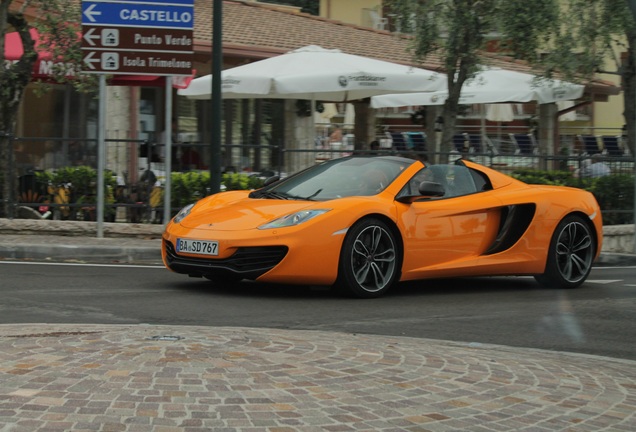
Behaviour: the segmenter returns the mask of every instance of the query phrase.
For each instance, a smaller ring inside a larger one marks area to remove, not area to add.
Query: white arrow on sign
[[[84,34],[84,38],[91,46],[95,46],[97,44],[92,40],[99,40],[101,36],[92,34],[94,33],[96,29],[95,28],[91,28]]]
[[[96,69],[93,63],[99,63],[101,60],[99,58],[95,59],[92,59],[96,52],[92,51],[84,58],[84,61],[88,67],[92,70]]]
[[[97,4],[91,4],[84,12],[84,14],[87,18],[89,20],[92,22],[96,22],[96,20],[93,16],[98,16],[102,14],[102,12],[97,11],[93,11],[94,8],[97,7]]]

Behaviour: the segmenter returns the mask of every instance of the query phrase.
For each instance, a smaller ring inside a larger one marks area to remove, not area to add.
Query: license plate
[[[177,239],[177,252],[183,252],[200,254],[207,255],[211,255],[215,256],[218,255],[218,242],[214,241],[201,240],[183,239]]]

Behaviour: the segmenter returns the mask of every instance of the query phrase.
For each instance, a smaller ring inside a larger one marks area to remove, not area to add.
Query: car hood
[[[315,207],[315,203],[304,201],[297,201],[249,198],[245,195],[237,199],[228,195],[218,194],[222,196],[213,196],[203,200],[196,205],[190,214],[181,221],[181,226],[190,229],[197,229],[223,231],[254,229],[277,218],[311,207]]]

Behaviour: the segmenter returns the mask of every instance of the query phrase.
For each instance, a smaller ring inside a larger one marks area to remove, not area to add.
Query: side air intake
[[[536,205],[531,203],[525,204],[512,205],[502,208],[502,212],[500,225],[497,237],[493,243],[486,252],[485,255],[489,255],[499,253],[508,249],[514,245],[523,236],[530,224],[536,212]]]

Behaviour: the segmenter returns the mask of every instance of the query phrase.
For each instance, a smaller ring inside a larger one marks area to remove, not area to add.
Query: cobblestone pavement
[[[490,345],[460,343],[420,339],[309,331],[136,325],[0,325],[0,432],[66,431],[267,431],[276,432],[299,431],[627,431],[636,431],[636,362],[610,358]]]

